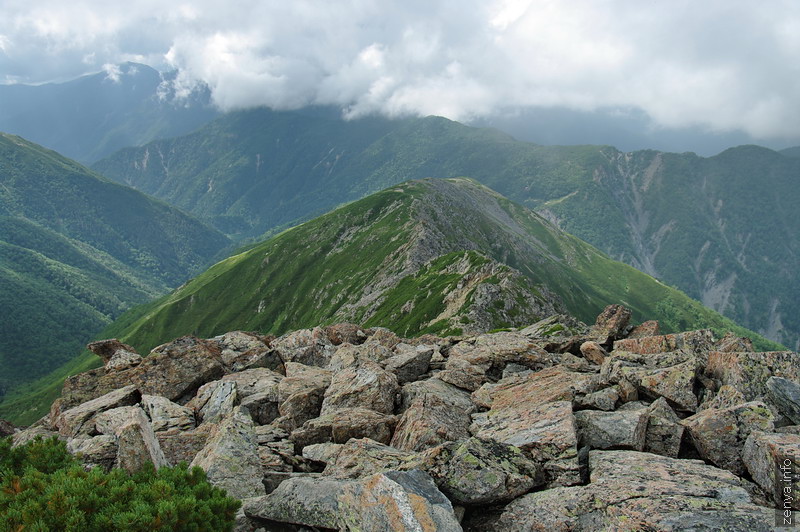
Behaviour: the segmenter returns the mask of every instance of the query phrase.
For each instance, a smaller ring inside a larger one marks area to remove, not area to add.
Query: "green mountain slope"
[[[205,265],[229,243],[223,235],[175,209],[131,189],[112,182],[57,154],[15,136],[0,134],[0,317],[0,396],[12,387],[21,385],[47,373],[76,355],[90,337],[127,309],[165,292]]]
[[[307,112],[281,113],[261,109],[229,114],[189,136],[122,151],[95,165],[105,175],[183,207],[235,237],[252,237],[408,179],[468,176],[531,208],[612,256],[652,275],[752,329],[795,349],[800,348],[800,280],[796,266],[800,261],[800,220],[790,208],[800,200],[800,160],[763,148],[742,145],[711,158],[651,151],[624,153],[607,146],[552,147],[520,142],[495,130],[472,128],[438,117],[393,121],[342,121],[326,114]]]
[[[105,72],[87,75],[67,82],[36,85],[18,84],[0,85],[0,130],[22,136],[81,162],[90,163],[126,146],[140,145],[157,138],[184,134],[193,130],[217,116],[218,112],[212,107],[208,93],[201,93],[179,102],[162,82],[169,80],[174,74],[161,74],[147,65],[126,63],[117,67],[118,71],[113,79]]]

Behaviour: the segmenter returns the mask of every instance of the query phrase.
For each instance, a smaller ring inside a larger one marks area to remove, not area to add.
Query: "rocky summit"
[[[800,378],[800,358],[793,352],[754,352],[749,341],[731,336],[718,339],[706,329],[659,336],[657,322],[632,327],[629,309],[613,304],[590,327],[558,314],[527,327],[477,335],[400,337],[385,328],[366,328],[346,323],[295,331],[276,338],[238,331],[207,339],[183,337],[155,348],[147,357],[115,339],[91,344],[91,348],[106,366],[69,378],[49,414],[32,426],[13,435],[16,446],[37,436],[58,435],[87,466],[135,470],[147,461],[159,466],[186,462],[204,468],[211,482],[244,501],[236,530],[415,530],[419,531],[638,530],[771,530],[778,525],[776,510],[799,510],[797,480],[793,492],[778,491],[780,463],[800,472],[800,434],[797,383]]]

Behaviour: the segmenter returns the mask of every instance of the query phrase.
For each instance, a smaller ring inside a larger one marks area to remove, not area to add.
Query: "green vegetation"
[[[224,236],[179,211],[129,188],[116,184],[53,152],[14,136],[0,134],[0,314],[4,317],[0,322],[0,397],[70,361],[94,335],[131,306],[151,299],[183,281],[189,272],[202,267],[229,243]]]
[[[800,349],[800,284],[795,266],[800,262],[800,219],[795,212],[800,200],[800,158],[794,157],[796,150],[777,152],[752,146],[734,148],[710,158],[648,150],[627,154],[606,146],[540,146],[518,141],[495,130],[471,128],[439,117],[391,121],[371,120],[343,121],[327,113],[279,112],[260,109],[231,113],[188,136],[123,150],[95,165],[103,174],[183,207],[235,238],[254,237],[295,220],[306,220],[333,207],[412,178],[469,176],[522,204],[557,220],[562,228],[601,249],[605,253],[678,288],[730,318],[795,349]]]
[[[10,438],[0,440],[0,513],[3,517],[0,531],[37,530],[60,530],[82,532],[115,530],[124,531],[207,531],[230,530],[241,502],[226,496],[224,490],[210,486],[202,469],[197,467],[190,469],[183,463],[173,468],[165,466],[156,471],[151,464],[131,476],[121,469],[114,469],[107,473],[97,467],[87,471],[67,452],[65,444],[54,437],[48,440],[38,439],[16,448],[11,448]]]

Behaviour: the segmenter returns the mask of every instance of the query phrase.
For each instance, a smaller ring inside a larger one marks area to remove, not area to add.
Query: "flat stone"
[[[405,411],[414,401],[418,397],[423,395],[432,394],[436,395],[445,402],[466,411],[470,412],[474,410],[475,406],[472,401],[469,393],[455,386],[435,378],[431,378],[423,380],[407,383],[402,386],[401,393],[401,400],[399,412]]]
[[[652,354],[641,354],[615,350],[606,360],[601,369],[601,375],[612,382],[627,381],[636,387],[638,393],[656,399],[662,396],[681,411],[694,412],[698,405],[697,396],[693,393],[699,361],[693,354],[681,351]]]
[[[323,476],[343,479],[347,478],[351,479],[362,478],[388,470],[397,469],[412,458],[413,453],[402,451],[390,446],[382,444],[368,438],[351,439],[342,445],[337,445],[335,453],[328,456],[328,463],[323,472]]]
[[[100,435],[85,439],[79,438],[71,440],[67,443],[67,450],[83,463],[85,467],[89,468],[94,467],[99,467],[106,471],[110,471],[116,463],[118,446],[116,436],[112,435]]]
[[[622,339],[614,341],[614,351],[624,351],[639,354],[655,354],[683,350],[695,353],[702,353],[713,348],[714,344],[713,333],[705,328],[700,330],[671,334]]]
[[[138,405],[136,406],[124,406],[111,409],[100,413],[94,418],[95,428],[95,432],[101,434],[112,435],[116,434],[121,427],[139,416],[141,409]]]
[[[745,464],[742,460],[742,452],[745,441],[753,430],[773,431],[773,414],[764,402],[751,402],[723,409],[706,409],[682,421],[701,457],[740,476],[746,472]]]

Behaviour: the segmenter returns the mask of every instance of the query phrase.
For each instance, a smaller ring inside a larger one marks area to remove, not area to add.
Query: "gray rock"
[[[270,493],[264,496],[245,500],[243,506],[245,515],[256,518],[307,526],[330,529],[340,529],[339,498],[346,481],[328,479],[310,478],[304,476],[285,479]]]
[[[119,426],[116,432],[118,450],[117,455],[116,467],[132,472],[140,470],[146,463],[150,462],[157,468],[169,465],[152,428],[142,408],[136,408],[134,416],[126,424]]]
[[[238,402],[237,383],[234,381],[224,381],[220,380],[211,382],[201,386],[195,398],[190,401],[187,406],[194,409],[196,418],[203,423],[217,423],[223,418],[231,414]]]
[[[25,444],[39,437],[43,439],[49,439],[53,437],[56,437],[61,440],[66,440],[66,437],[61,435],[58,433],[41,426],[32,426],[25,429],[23,429],[15,433],[11,436],[12,440],[12,448],[15,448]]]
[[[608,355],[608,354],[596,341],[588,341],[581,344],[580,349],[582,355],[591,362],[598,365],[602,365],[603,362]]]
[[[385,471],[399,468],[411,459],[413,453],[405,452],[390,446],[382,444],[368,438],[352,439],[342,445],[337,446],[336,453],[331,458],[323,472],[323,476],[343,479],[347,478],[352,479],[361,478]]]
[[[270,338],[251,332],[233,331],[214,338],[220,349],[221,360],[228,371],[237,372],[252,368],[267,368],[283,374],[283,362],[277,352],[271,349],[269,344]]]
[[[589,336],[596,338],[598,343],[609,345],[615,340],[623,337],[626,333],[631,316],[631,310],[621,305],[609,305],[597,316],[595,324],[590,329]]]
[[[170,429],[166,431],[155,432],[156,437],[165,456],[168,462],[174,465],[184,462],[190,464],[196,456],[205,446],[209,438],[209,433],[205,430],[194,430],[184,431],[177,429]]]
[[[336,348],[330,340],[325,330],[319,327],[311,329],[306,329],[290,332],[272,341],[271,346],[278,354],[283,362],[295,362],[310,366],[327,367]]]
[[[612,412],[585,410],[574,413],[579,437],[579,447],[588,446],[593,449],[602,449],[623,448],[640,451],[644,449],[648,417],[646,410],[635,410]]]
[[[140,401],[141,395],[136,386],[131,385],[120,389],[112,391],[106,394],[64,411],[57,415],[53,422],[54,427],[61,435],[72,438],[82,435],[89,436],[96,434],[94,420],[97,415],[105,411],[122,406],[128,406],[136,404]]]
[[[436,378],[431,378],[425,380],[407,383],[402,386],[401,393],[401,402],[399,410],[401,412],[405,411],[414,401],[419,396],[430,394],[436,395],[445,402],[470,413],[475,409],[469,393],[453,385]]]
[[[330,385],[325,393],[321,411],[322,416],[338,409],[357,407],[370,409],[385,414],[393,414],[395,406],[396,397],[399,392],[399,387],[396,376],[380,367],[377,363],[369,361],[362,361],[355,367],[348,367],[334,373]]]
[[[414,401],[400,418],[391,441],[392,446],[405,451],[418,451],[435,446],[447,441],[459,440],[469,437],[469,427],[471,423],[470,413],[472,409],[464,410],[435,394],[424,394],[416,397]]]
[[[783,510],[785,501],[793,510],[800,510],[800,484],[797,477],[792,478],[792,474],[800,476],[800,434],[779,434],[754,431],[748,437],[743,448],[742,457],[748,471],[752,477],[766,492],[771,494],[776,505]]]
[[[330,442],[325,443],[315,444],[305,446],[302,450],[302,456],[306,459],[327,464],[331,463],[336,459],[344,444],[338,444]]]
[[[142,395],[141,405],[150,419],[151,424],[155,432],[165,431],[173,429],[184,430],[188,430],[193,429],[196,425],[194,413],[191,409],[177,404],[163,397],[150,395]]]
[[[138,418],[142,409],[138,406],[125,406],[115,408],[99,413],[94,419],[96,433],[108,435],[115,435],[123,425],[125,425],[131,421]]]
[[[706,409],[682,421],[701,457],[740,476],[747,472],[742,459],[742,452],[745,441],[753,430],[772,431],[774,427],[772,411],[762,402],[751,402],[724,409]]]
[[[572,404],[576,408],[583,408],[596,409],[606,411],[610,411],[614,410],[616,405],[619,400],[619,393],[615,387],[610,387],[582,396],[576,396]]]
[[[223,488],[231,495],[240,499],[257,496],[264,493],[264,487],[262,483],[262,469],[254,427],[251,418],[242,409],[236,409],[224,419],[210,436],[205,446],[196,456],[191,465],[201,467],[206,471],[209,481],[214,485]]]
[[[97,466],[106,471],[110,471],[112,467],[116,464],[118,447],[116,435],[100,435],[86,439],[81,438],[70,440],[67,444],[68,451],[74,455],[88,468]]]
[[[398,344],[395,348],[397,354],[386,360],[382,364],[386,370],[395,374],[400,385],[417,380],[428,371],[430,361],[434,352],[434,346],[422,345],[412,346],[405,344]]]
[[[790,351],[758,352],[733,352],[711,351],[708,356],[708,361],[704,372],[714,379],[721,385],[727,384],[732,386],[741,392],[748,401],[765,398],[767,392],[767,382],[770,377],[781,377],[796,382],[800,381],[800,359],[797,354]]]
[[[795,424],[800,424],[800,385],[787,379],[779,377],[771,377],[766,381],[767,397],[771,402],[777,406],[778,410]]]
[[[649,406],[647,414],[648,418],[644,451],[673,458],[678,458],[684,430],[679,418],[668,404],[664,398],[660,398]]]
[[[308,445],[327,442],[344,443],[353,438],[369,438],[387,445],[391,440],[393,431],[398,419],[394,416],[384,414],[363,408],[344,408],[309,421],[291,433],[290,440],[294,442],[297,449],[301,450]]]

